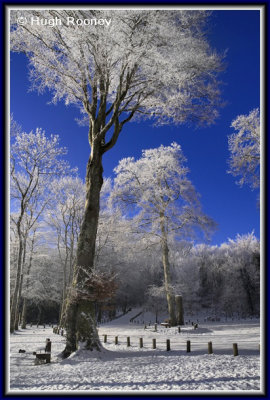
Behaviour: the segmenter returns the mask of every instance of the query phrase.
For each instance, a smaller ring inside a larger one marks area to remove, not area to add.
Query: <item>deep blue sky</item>
[[[215,125],[201,129],[192,129],[185,126],[177,127],[171,126],[155,128],[149,123],[130,123],[125,126],[115,147],[104,155],[104,173],[106,177],[113,176],[113,169],[121,158],[132,156],[139,157],[143,149],[158,147],[162,144],[169,145],[173,140],[180,144],[187,159],[190,172],[189,177],[200,194],[203,210],[218,223],[218,229],[212,239],[212,244],[219,244],[230,238],[235,238],[236,234],[245,234],[254,230],[258,238],[260,234],[259,210],[256,205],[258,192],[245,187],[241,188],[235,184],[235,178],[225,172],[228,168],[227,161],[229,157],[227,138],[233,131],[230,127],[232,121],[238,114],[247,114],[253,109],[260,106],[260,28],[259,11],[244,10],[238,11],[214,11],[209,21],[208,37],[212,46],[221,54],[227,49],[226,62],[226,70],[221,74],[223,99],[228,104],[220,110],[220,116]],[[44,128],[47,134],[55,133],[60,136],[62,145],[68,147],[68,159],[72,166],[78,166],[80,175],[84,180],[86,165],[90,150],[87,138],[87,127],[79,127],[75,120],[79,115],[74,107],[66,107],[61,102],[56,106],[47,104],[50,99],[50,94],[39,95],[28,90],[30,85],[28,78],[27,60],[23,54],[11,54],[11,62],[10,107],[15,119],[26,132],[39,127]]]

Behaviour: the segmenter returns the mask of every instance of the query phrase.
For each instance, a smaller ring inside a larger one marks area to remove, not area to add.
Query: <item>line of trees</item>
[[[157,315],[162,310],[167,310],[172,323],[176,323],[174,300],[176,293],[183,296],[185,309],[189,312],[197,312],[203,308],[219,315],[223,313],[228,316],[237,312],[243,315],[259,315],[260,265],[259,241],[252,234],[241,236],[220,246],[194,245],[193,241],[210,232],[215,226],[214,222],[203,213],[196,192],[187,175],[186,160],[179,145],[174,143],[170,146],[144,151],[141,158],[137,161],[132,158],[122,160],[116,168],[114,181],[106,178],[101,195],[101,210],[96,241],[93,274],[89,277],[92,287],[91,301],[95,304],[96,317],[101,320],[103,314],[113,314],[118,306],[124,313],[131,306],[147,304]],[[41,322],[42,309],[52,307],[59,310],[59,324],[66,327],[66,314],[67,294],[72,288],[72,280],[85,197],[85,185],[61,158],[65,152],[59,145],[57,137],[47,138],[44,132],[37,130],[28,134],[20,131],[12,135],[11,211],[11,306],[16,301],[15,317],[11,321],[11,332],[18,328],[18,317],[20,313],[23,329],[29,321],[29,312],[35,304],[39,314],[35,319]],[[64,176],[60,163],[66,172],[70,170],[71,176]],[[40,166],[41,161],[47,164],[41,170],[34,171]],[[52,160],[53,152],[55,148],[56,159]],[[55,169],[55,161],[59,168]],[[31,186],[35,177],[35,185]]]
[[[32,261],[35,244],[37,237],[37,228],[44,214],[45,209],[49,207],[52,197],[52,189],[53,180],[70,172],[69,165],[62,159],[67,150],[59,145],[59,137],[53,134],[48,138],[42,130],[37,128],[35,132],[26,133],[21,131],[16,123],[11,123],[11,135],[12,141],[10,155],[10,186],[11,208],[11,233],[17,238],[17,244],[16,271],[14,288],[11,299],[10,320],[10,331],[12,332],[18,328],[18,306],[21,300],[23,286],[28,286],[28,279],[32,266]],[[26,266],[27,252],[30,256]]]
[[[183,298],[184,309],[186,314],[196,314],[202,311],[207,315],[218,317],[223,316],[230,317],[238,315],[243,317],[252,316],[259,316],[260,308],[260,244],[254,233],[245,234],[218,246],[213,246],[205,244],[196,245],[186,241],[178,241],[170,238],[170,251],[169,255],[171,283],[171,288],[175,294],[181,294]],[[169,315],[166,294],[166,285],[161,254],[162,248],[159,240],[152,240],[151,244],[141,235],[134,231],[134,221],[127,221],[120,215],[115,215],[99,226],[97,242],[100,246],[95,259],[95,270],[97,275],[110,271],[114,276],[115,290],[105,298],[100,297],[95,300],[96,319],[100,321],[105,318],[115,315],[117,308],[119,313],[126,312],[130,307],[145,306],[156,314],[160,322],[160,313]],[[36,305],[35,312],[41,309],[49,309],[52,305],[59,315],[54,314],[54,322],[59,322],[61,315],[64,286],[62,266],[63,262],[57,248],[57,242],[52,245],[44,247],[44,238],[36,243],[35,250],[32,256],[32,267],[28,277],[28,285],[23,287],[23,298],[27,298],[29,306],[26,322],[37,321],[43,322],[38,315],[33,315],[33,305]],[[15,276],[16,264],[16,255],[12,251],[11,266],[11,276]],[[47,234],[51,238],[55,235],[55,231],[47,226]],[[16,249],[17,241],[15,237],[11,243],[12,249]],[[11,279],[11,292],[14,288],[14,281]],[[20,313],[24,304],[20,303]],[[30,261],[27,257],[26,264]]]

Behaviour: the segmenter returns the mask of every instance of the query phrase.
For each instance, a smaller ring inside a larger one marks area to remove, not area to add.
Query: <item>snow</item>
[[[170,392],[179,393],[208,392],[223,393],[228,391],[259,394],[261,390],[260,355],[259,349],[260,337],[260,325],[258,320],[229,321],[199,323],[199,328],[195,330],[191,324],[183,326],[179,334],[177,328],[164,328],[159,325],[156,333],[153,324],[149,326],[149,320],[154,321],[153,315],[145,314],[141,316],[148,325],[146,330],[143,323],[129,323],[130,318],[139,311],[133,310],[124,316],[99,327],[99,333],[103,348],[101,352],[89,352],[80,350],[67,359],[62,361],[56,356],[64,349],[65,337],[53,333],[51,327],[27,327],[26,331],[21,329],[10,337],[10,393],[45,392],[61,393],[65,392],[112,393],[118,392],[135,393],[144,391],[148,393]],[[50,364],[35,365],[33,352],[40,348],[44,348],[47,337],[52,340],[52,359]],[[232,343],[238,343],[239,356],[233,356]],[[213,354],[208,355],[207,344],[211,340],[213,344]],[[191,353],[186,352],[186,340],[191,340]],[[170,339],[172,351],[166,351],[166,339]],[[156,338],[157,349],[152,350],[152,338]],[[139,340],[143,337],[143,348],[139,348]],[[127,336],[130,336],[131,346],[127,347]],[[104,334],[107,334],[107,343],[104,343]],[[118,336],[118,345],[115,345],[115,336]],[[19,349],[24,349],[27,353],[19,353]]]

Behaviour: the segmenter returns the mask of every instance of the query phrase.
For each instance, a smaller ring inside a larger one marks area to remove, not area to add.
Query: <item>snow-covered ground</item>
[[[260,326],[258,320],[221,322],[202,322],[195,331],[192,325],[182,326],[180,334],[177,328],[164,328],[159,325],[156,333],[153,324],[144,329],[144,324],[136,323],[129,323],[130,318],[136,314],[137,310],[133,310],[127,315],[99,327],[99,333],[104,349],[100,352],[78,352],[66,360],[60,361],[56,356],[64,349],[65,337],[53,333],[50,327],[28,327],[11,335],[10,342],[10,393],[25,392],[45,392],[62,393],[66,391],[78,392],[87,391],[94,393],[123,391],[129,393],[146,391],[152,393],[171,391],[186,393],[197,391],[222,393],[230,391],[246,391],[259,394],[261,389],[260,356],[259,348],[260,338]],[[45,346],[46,337],[52,340],[52,359],[50,364],[35,365],[33,352]],[[234,357],[232,348],[233,342],[238,344],[239,355]],[[145,324],[149,323],[153,316],[146,314],[142,316]],[[208,354],[207,344],[212,341],[214,354]],[[186,343],[189,339],[191,343],[191,353],[186,353]],[[170,339],[171,351],[166,351],[166,339]],[[156,338],[156,349],[152,349],[152,338]],[[143,338],[143,348],[139,348],[139,338]],[[130,337],[131,346],[127,348],[127,337]],[[107,343],[103,343],[105,333],[107,337]],[[26,353],[19,353],[19,349],[25,349]],[[118,344],[115,344],[115,336],[118,336]]]

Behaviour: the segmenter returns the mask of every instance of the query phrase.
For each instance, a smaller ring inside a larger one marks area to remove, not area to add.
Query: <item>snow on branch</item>
[[[237,182],[241,187],[243,184],[247,184],[253,189],[258,188],[260,184],[260,112],[258,108],[253,110],[247,115],[240,115],[232,122],[231,126],[236,132],[228,136],[229,152],[230,150],[229,168],[228,173],[241,178]]]

